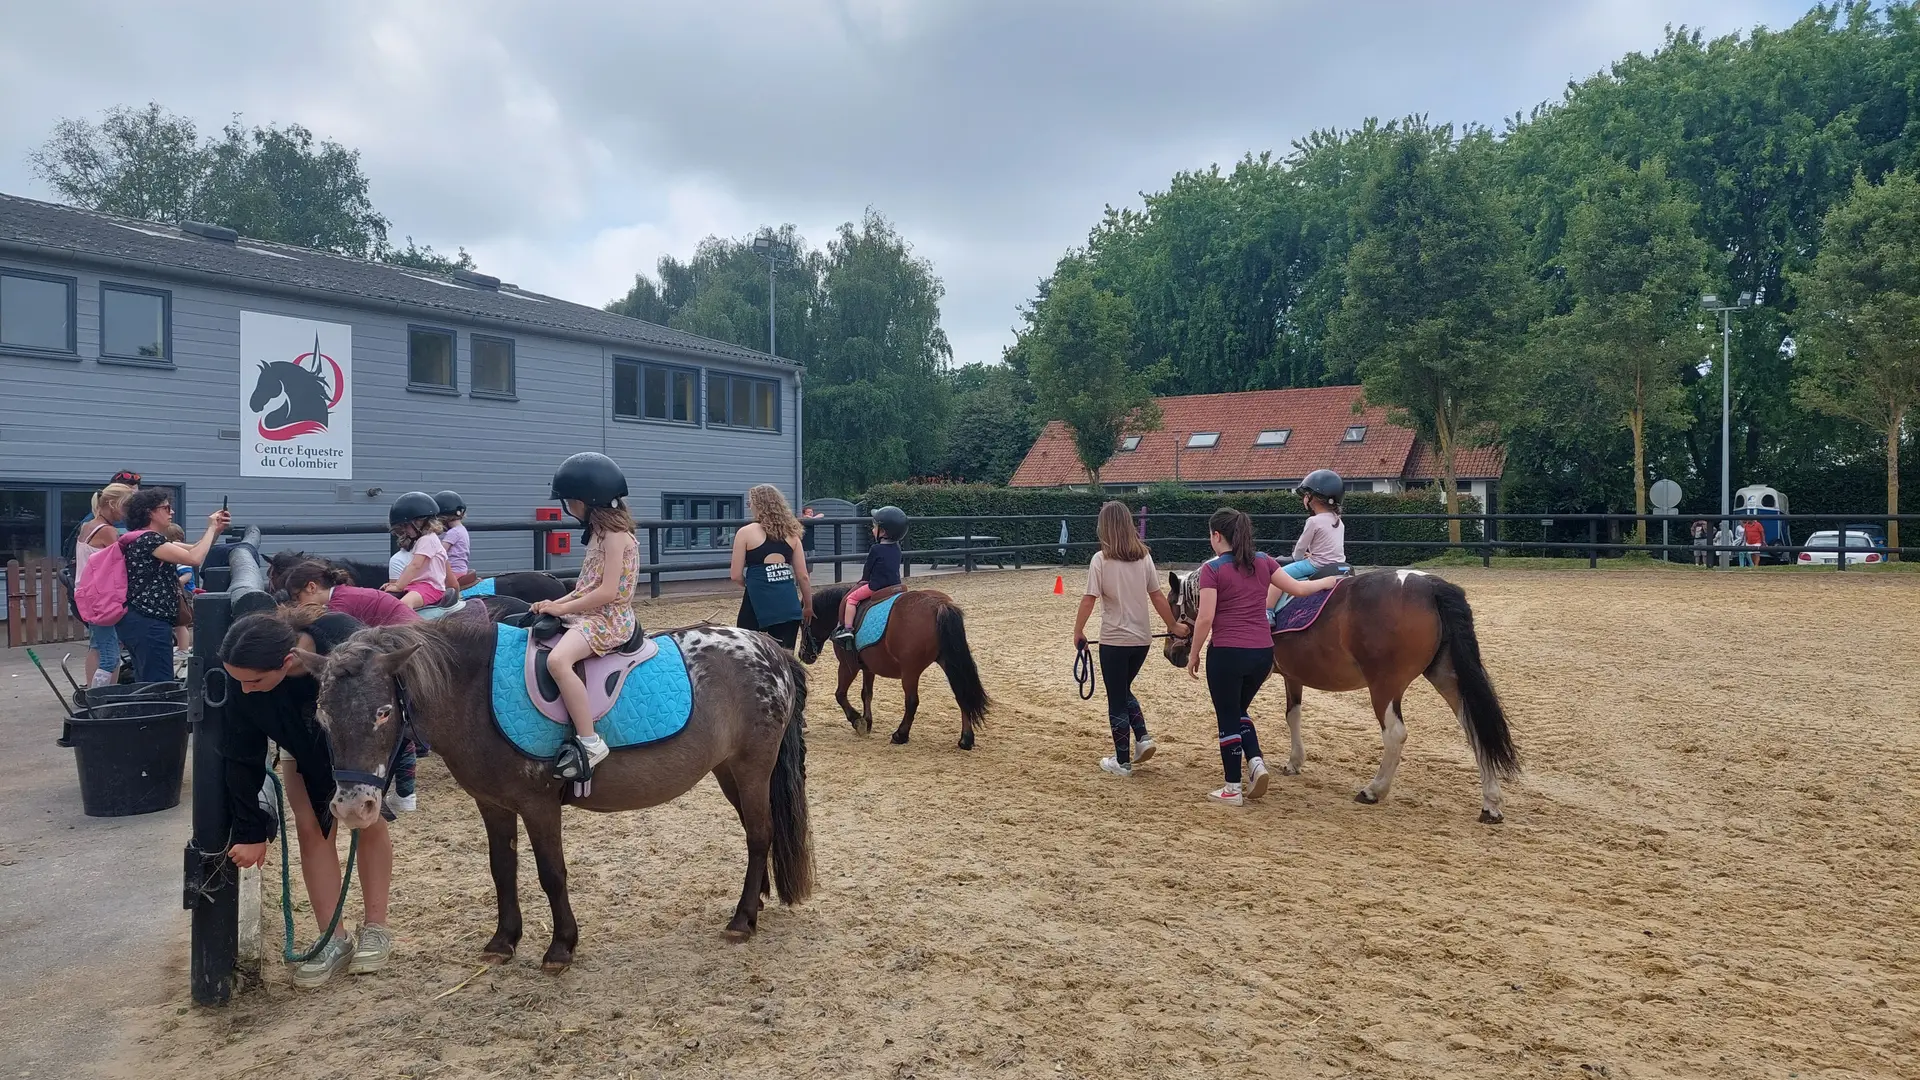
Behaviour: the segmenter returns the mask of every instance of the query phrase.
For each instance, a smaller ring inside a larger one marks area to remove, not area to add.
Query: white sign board
[[[1657,511],[1664,514],[1673,514],[1682,499],[1682,490],[1678,484],[1670,479],[1660,479],[1653,484],[1649,493],[1650,501]]]
[[[240,475],[346,480],[352,478],[352,405],[351,326],[245,311],[241,313],[240,379],[241,447]]]

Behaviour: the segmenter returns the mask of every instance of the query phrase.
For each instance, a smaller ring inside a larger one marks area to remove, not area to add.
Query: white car
[[[1840,535],[1838,529],[1812,533],[1807,539],[1797,558],[1797,565],[1837,565],[1839,557]],[[1884,544],[1866,532],[1846,530],[1846,553],[1848,565],[1877,564],[1887,560]]]

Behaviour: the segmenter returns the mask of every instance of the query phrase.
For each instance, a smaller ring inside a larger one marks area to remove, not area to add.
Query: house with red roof
[[[1101,469],[1101,485],[1110,490],[1133,490],[1156,483],[1175,482],[1203,490],[1286,490],[1317,468],[1331,468],[1341,475],[1349,491],[1393,492],[1436,487],[1441,479],[1437,449],[1420,442],[1412,431],[1388,422],[1386,408],[1365,406],[1360,386],[1332,386],[1158,398],[1163,421],[1160,431],[1126,436],[1118,453]],[[1011,479],[1010,486],[1036,488],[1084,488],[1089,481],[1064,423],[1049,422]],[[1455,452],[1458,489],[1491,509],[1506,462],[1503,447],[1466,447]]]

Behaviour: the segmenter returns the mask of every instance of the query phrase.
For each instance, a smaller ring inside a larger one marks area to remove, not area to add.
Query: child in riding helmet
[[[409,607],[418,610],[423,607],[440,603],[451,584],[446,547],[440,537],[442,529],[438,521],[439,507],[432,495],[416,491],[401,495],[389,509],[390,530],[398,541],[401,548],[411,553],[410,559],[398,578],[388,583],[384,589],[398,594]]]
[[[1293,561],[1282,567],[1291,578],[1304,580],[1325,569],[1345,565],[1344,526],[1340,514],[1345,481],[1331,469],[1319,469],[1310,473],[1294,491],[1301,497],[1310,516],[1293,548]],[[1268,610],[1275,610],[1289,600],[1278,588],[1269,587],[1267,598]]]
[[[464,521],[467,511],[466,503],[458,492],[449,489],[436,492],[434,497],[439,509],[439,521],[444,529],[444,543],[447,550],[449,569],[458,588],[467,588],[479,579],[470,570],[470,539]]]
[[[629,641],[639,629],[632,605],[638,577],[636,527],[625,505],[629,485],[617,464],[605,455],[588,452],[569,456],[552,478],[551,497],[563,500],[568,513],[585,526],[585,554],[576,588],[561,599],[533,603],[533,613],[560,616],[570,627],[548,652],[547,667],[565,703],[575,734],[562,748],[554,769],[557,776],[578,782],[590,779],[593,767],[609,755],[609,748],[595,730],[586,686],[573,666],[591,656],[605,655]]]
[[[859,584],[847,595],[842,607],[840,623],[832,635],[835,641],[850,647],[854,641],[853,619],[858,605],[876,592],[901,584],[901,554],[899,543],[907,535],[908,521],[905,511],[893,506],[884,506],[873,512],[871,529],[875,541],[870,547]]]

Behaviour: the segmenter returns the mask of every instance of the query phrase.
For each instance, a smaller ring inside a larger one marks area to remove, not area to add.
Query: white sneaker
[[[1132,773],[1132,768],[1130,764],[1121,763],[1113,756],[1101,758],[1100,765],[1102,770],[1112,775],[1123,778],[1130,777]]]
[[[1233,806],[1243,806],[1244,798],[1240,785],[1236,784],[1227,784],[1220,789],[1208,793],[1208,798],[1216,803]]]
[[[1150,760],[1157,751],[1157,745],[1151,736],[1139,738],[1135,745],[1133,755],[1133,764],[1142,764]]]
[[[417,793],[403,796],[395,792],[389,792],[386,796],[385,800],[387,808],[396,815],[417,810]]]
[[[104,671],[96,669],[90,679],[89,688],[97,688],[112,685],[118,672]]]
[[[579,742],[588,754],[588,766],[596,766],[610,755],[610,750],[602,737],[596,733],[588,736],[580,737]]]
[[[1247,799],[1260,799],[1266,792],[1271,777],[1262,757],[1254,757],[1249,764],[1247,780],[1244,794]]]

